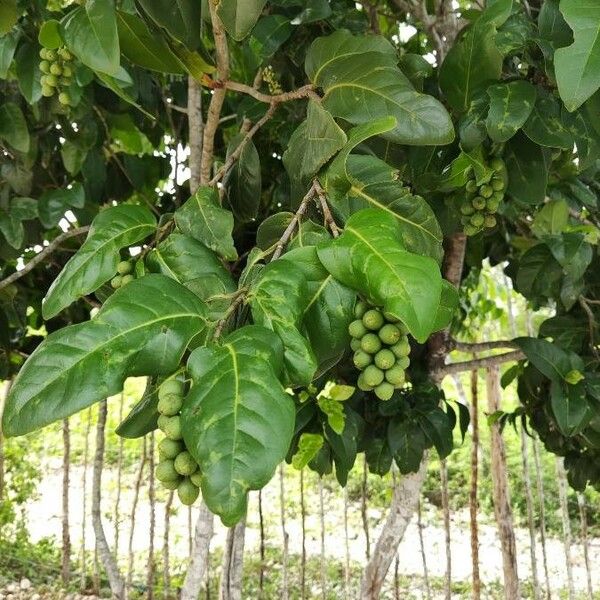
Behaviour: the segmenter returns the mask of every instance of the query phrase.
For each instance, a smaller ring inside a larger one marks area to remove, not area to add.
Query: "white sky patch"
[[[399,29],[398,38],[401,43],[406,43],[417,33],[417,29],[413,26],[405,23],[399,23]]]

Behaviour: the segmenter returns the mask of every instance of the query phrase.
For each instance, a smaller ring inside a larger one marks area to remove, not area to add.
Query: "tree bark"
[[[363,458],[363,469],[361,487],[361,516],[365,540],[365,551],[367,562],[371,556],[370,533],[369,528],[367,508],[367,495],[368,473],[368,467],[366,457]]]
[[[70,438],[69,419],[64,419],[62,424],[63,444],[62,489],[62,536],[61,577],[64,587],[69,584],[70,576],[71,543],[69,521],[69,494],[70,472]]]
[[[214,518],[212,514],[202,501],[199,510],[199,514],[196,522],[195,529],[192,552],[189,564],[181,591],[181,600],[197,600],[201,589],[207,564],[208,551],[213,534],[213,524]]]
[[[445,594],[446,600],[452,600],[451,577],[452,568],[451,545],[450,512],[449,504],[448,475],[446,460],[440,460],[440,474],[441,492],[445,538],[446,569],[445,572]]]
[[[169,549],[170,527],[170,522],[171,510],[174,497],[174,492],[170,491],[165,505],[164,522],[163,547],[162,549],[163,571],[163,598],[166,600],[170,597],[170,556]]]
[[[389,512],[381,534],[374,549],[372,557],[365,569],[361,585],[360,600],[374,600],[378,598],[388,571],[396,554],[399,545],[414,513],[422,485],[425,478],[427,467],[427,461],[423,460],[417,473],[409,474],[401,477],[394,489],[393,496]]]
[[[114,552],[115,556],[119,557],[120,527],[120,521],[121,523],[120,512],[121,493],[122,481],[123,456],[124,448],[124,438],[119,435],[119,443],[117,465],[116,498],[114,508],[114,526],[115,530],[114,541]],[[124,393],[122,392],[120,397],[119,412],[119,423],[123,421],[124,399]]]
[[[481,596],[481,583],[479,567],[479,556],[478,505],[479,443],[479,419],[478,396],[478,385],[479,375],[477,370],[471,371],[471,397],[470,410],[472,442],[470,459],[471,471],[469,498],[470,522],[471,553],[472,565],[472,596],[473,600],[480,600]]]
[[[107,403],[105,399],[99,405],[96,439],[96,445],[93,469],[92,508],[92,520],[99,558],[106,572],[113,595],[120,600],[126,598],[125,584],[117,565],[115,558],[111,552],[103,528],[101,512],[101,484],[104,457],[105,439],[105,430],[107,414]]]
[[[288,600],[289,595],[288,582],[288,555],[289,537],[286,526],[285,503],[284,470],[283,464],[280,464],[279,469],[280,493],[280,512],[282,541],[282,596],[283,600]]]
[[[497,422],[491,426],[491,472],[493,488],[494,511],[502,550],[504,581],[504,593],[506,600],[513,600],[520,597],[520,591],[517,566],[516,551],[512,513],[510,502],[507,478],[506,479],[507,467],[504,443]],[[487,370],[486,380],[488,408],[490,415],[499,410],[501,392],[498,366]]]
[[[584,560],[586,568],[587,588],[589,600],[593,600],[594,597],[592,581],[592,569],[590,561],[589,550],[588,528],[588,524],[585,498],[584,494],[577,492],[577,499],[580,517],[581,535],[581,542],[583,546]]]
[[[534,459],[534,463],[536,475],[536,485],[538,498],[539,508],[540,537],[546,588],[546,596],[548,600],[552,598],[547,556],[546,541],[545,501],[544,488],[539,453],[538,442],[535,436],[532,442]]]
[[[149,438],[149,466],[148,489],[148,494],[150,509],[149,538],[146,585],[148,590],[147,595],[147,600],[153,600],[154,596],[155,570],[154,548],[155,536],[155,512],[156,506],[154,473],[155,463],[154,455],[155,453],[155,441],[154,432],[151,432]]]
[[[220,591],[219,596],[220,600],[242,600],[243,566],[243,559],[245,535],[245,517],[233,527],[228,530],[227,541],[224,554],[223,569],[220,584]]]
[[[80,591],[84,591],[86,587],[86,570],[87,566],[86,555],[86,534],[87,512],[87,480],[89,449],[89,436],[90,436],[92,412],[90,407],[87,412],[87,420],[85,433],[82,484],[82,513],[81,536],[81,548],[80,571]]]
[[[574,600],[576,596],[574,584],[572,565],[572,555],[571,551],[572,541],[572,533],[568,508],[568,503],[567,480],[562,458],[557,456],[555,459],[558,484],[559,497],[562,520],[563,532],[563,541],[565,556],[566,568],[568,583],[569,600]]]
[[[131,587],[133,576],[134,559],[133,546],[133,541],[135,529],[136,519],[135,519],[140,490],[143,478],[144,469],[147,458],[147,449],[146,440],[145,436],[142,440],[142,455],[141,457],[134,487],[134,494],[130,516],[130,527],[128,545],[128,558],[127,581],[127,589]]]

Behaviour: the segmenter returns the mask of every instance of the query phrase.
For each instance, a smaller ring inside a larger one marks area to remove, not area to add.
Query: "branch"
[[[89,226],[82,227],[66,231],[59,235],[25,265],[23,269],[14,273],[0,281],[0,290],[6,287],[25,275],[41,262],[49,255],[55,251],[65,240],[75,236],[81,235],[85,233],[89,230]]]
[[[586,313],[588,320],[589,334],[590,338],[589,343],[591,349],[596,359],[600,358],[599,357],[599,353],[595,341],[595,330],[597,325],[594,314],[588,303],[591,302],[582,296],[580,296],[578,300],[580,305]]]
[[[265,94],[261,92],[254,87],[234,81],[224,81],[224,89],[240,92],[251,96],[261,102],[272,104],[277,104],[285,102],[310,97],[319,101],[321,100],[312,84],[309,84],[292,91],[274,95]]]
[[[325,192],[317,180],[315,180],[315,189],[318,196],[321,208],[324,216],[325,224],[331,231],[334,238],[336,238],[340,235],[338,227],[328,205]]]
[[[449,339],[447,350],[449,351],[456,350],[464,352],[474,353],[496,349],[501,348],[518,348],[518,345],[511,340],[506,340],[490,341],[478,343],[467,343],[458,341],[453,339]]]
[[[447,375],[498,365],[504,363],[522,360],[526,358],[524,354],[519,350],[515,351],[466,361],[444,365],[434,375],[441,378]]]
[[[221,335],[223,330],[229,319],[235,312],[240,304],[241,304],[245,301],[247,294],[247,289],[243,288],[238,290],[238,294],[235,299],[227,309],[223,316],[217,323],[213,336],[213,340],[218,340]]]

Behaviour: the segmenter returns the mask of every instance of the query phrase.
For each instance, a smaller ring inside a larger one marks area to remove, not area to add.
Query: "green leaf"
[[[449,282],[443,279],[442,284],[442,289],[440,298],[440,302],[436,316],[433,331],[439,331],[449,326],[455,314],[459,304],[459,297],[457,289]]]
[[[219,515],[226,526],[232,526],[246,514],[248,491],[262,488],[272,477],[277,466],[285,457],[293,435],[295,410],[293,400],[285,391],[278,378],[281,370],[283,350],[279,338],[264,327],[245,326],[227,337],[221,346],[200,347],[191,354],[188,364],[193,383],[182,410],[182,423],[183,435],[187,448],[200,465],[202,497],[212,512]]]
[[[44,226],[48,229],[57,225],[69,207],[82,208],[85,202],[85,195],[83,187],[80,183],[75,183],[66,188],[51,190],[43,193],[39,200],[38,209],[40,220]]]
[[[367,445],[365,449],[365,457],[370,472],[383,476],[389,472],[393,458],[388,444],[386,439],[375,437],[367,441]]]
[[[524,125],[532,111],[536,100],[536,91],[533,85],[523,80],[492,85],[487,88],[487,93],[490,99],[490,106],[486,121],[487,133],[494,142],[504,142],[511,138]]]
[[[325,372],[337,363],[347,350],[349,343],[348,325],[354,318],[353,312],[356,296],[354,292],[334,279],[321,264],[314,246],[305,246],[286,252],[281,260],[288,261],[303,272],[303,276],[307,286],[307,292],[303,309],[302,325],[319,365],[319,373]]]
[[[121,259],[120,250],[139,242],[154,232],[156,228],[156,219],[146,207],[134,205],[120,205],[104,209],[93,221],[86,240],[77,252],[68,262],[52,284],[45,298],[42,308],[42,312],[45,319],[51,318],[59,313],[79,298],[95,291],[116,274],[116,268]]]
[[[224,183],[225,191],[225,198],[238,222],[250,222],[256,218],[260,206],[262,187],[260,158],[257,149],[250,139],[245,145],[238,159],[230,170]],[[227,157],[236,149],[243,138],[244,134],[240,134],[232,140],[228,146]]]
[[[395,54],[388,42],[376,36],[368,37],[352,36],[346,31],[339,31],[326,38],[318,38],[311,46],[307,54],[305,65],[306,72],[313,83],[324,90],[323,107],[333,115],[344,119],[356,125],[366,123],[387,116],[396,117],[396,127],[382,136],[396,143],[414,145],[433,145],[450,143],[454,138],[454,129],[446,109],[434,98],[416,91],[407,77],[397,68]]]
[[[557,262],[561,265],[565,273],[574,280],[581,279],[591,262],[594,254],[591,245],[586,242],[584,235],[577,233],[561,233],[563,234],[549,235],[544,238],[544,241],[549,248]]]
[[[234,245],[232,235],[234,220],[231,212],[220,207],[217,189],[203,185],[175,212],[175,221],[179,229],[185,234],[201,242],[206,246],[214,251],[226,260],[237,260],[237,252]]]
[[[425,435],[435,447],[441,459],[445,458],[450,455],[453,449],[453,443],[452,428],[446,414],[442,409],[438,408],[434,410],[420,415],[419,416],[418,422]]]
[[[220,0],[217,8],[217,12],[228,34],[237,42],[244,39],[250,32],[258,20],[267,0]]]
[[[286,383],[292,386],[308,385],[312,381],[317,367],[316,358],[308,341],[300,332],[309,293],[303,270],[289,261],[277,260],[267,265],[262,271],[258,280],[253,286],[248,297],[254,322],[275,332],[282,341],[284,348]]]
[[[4,36],[0,37],[0,79],[6,79],[9,69],[13,59],[16,48],[20,35],[20,31],[14,31]]]
[[[363,428],[363,423],[361,417],[354,411],[346,405],[344,406],[345,420],[345,425],[343,431],[339,434],[336,432],[327,424],[324,429],[325,435],[331,449],[336,472],[336,478],[341,486],[346,486],[349,473],[354,465],[356,458],[358,447],[358,440]]]
[[[323,445],[324,441],[323,436],[317,433],[308,433],[304,432],[300,436],[297,450],[292,459],[292,465],[296,470],[301,470],[316,456]]]
[[[157,428],[157,422],[159,414],[157,406],[158,404],[158,389],[156,385],[156,378],[148,378],[142,398],[135,405],[115,430],[118,435],[125,438],[132,439],[141,437],[149,433]]]
[[[50,19],[42,24],[38,33],[38,42],[44,47],[50,49],[56,49],[63,45],[64,43],[60,33],[60,23],[54,19]]]
[[[37,348],[22,367],[11,389],[3,416],[3,430],[7,436],[23,435],[81,410],[122,390],[125,377],[133,376],[169,374],[176,370],[183,354],[190,342],[203,331],[206,319],[204,303],[181,285],[169,278],[159,275],[150,275],[134,281],[114,293],[91,321],[69,326],[50,334]]]
[[[567,385],[553,379],[551,386],[550,399],[552,410],[559,429],[566,436],[572,436],[583,428],[589,421],[592,415],[589,403],[586,397],[585,388],[584,384],[574,385]]]
[[[19,17],[19,13],[16,0],[0,0],[0,36],[3,36],[9,32],[16,23]]]
[[[537,204],[543,202],[546,195],[546,190],[548,179],[548,167],[542,149],[522,134],[517,134],[507,144],[504,155],[509,178],[507,193],[515,199],[526,204]]]
[[[163,28],[176,40],[193,50],[199,47],[201,43],[200,33],[201,29],[201,7],[202,3],[195,0],[139,0],[140,5],[156,24]]]
[[[178,59],[174,56],[169,47],[163,39],[150,31],[144,21],[136,16],[122,11],[117,11],[117,23],[120,49],[123,55],[134,64],[150,70],[167,73],[181,74],[185,72]]]
[[[62,146],[60,152],[63,164],[65,169],[70,175],[75,176],[80,172],[87,155],[87,149],[70,140],[66,140]]]
[[[541,38],[551,43],[554,49],[570,45],[573,41],[573,35],[571,30],[559,9],[559,0],[546,0],[542,3],[538,17],[538,30]]]
[[[41,85],[40,81],[41,73],[39,69],[39,58],[37,45],[29,43],[23,43],[19,48],[15,58],[16,72],[20,91],[28,104],[35,104],[41,97]]]
[[[598,90],[600,85],[600,4],[593,2],[586,3],[579,0],[561,0],[560,9],[566,21],[573,31],[574,43],[568,47],[556,49],[554,58],[557,83],[560,95],[564,102],[567,109],[572,112],[580,106]]]
[[[428,446],[427,440],[423,432],[420,428],[416,427],[414,422],[396,417],[388,423],[388,444],[401,473],[405,474],[418,471],[424,452]]]
[[[550,235],[562,233],[569,223],[569,207],[566,201],[562,200],[553,200],[544,205],[537,213],[534,218],[531,228],[536,237],[541,238],[546,235]]]
[[[152,120],[155,120],[155,116],[143,108],[123,87],[119,80],[105,73],[96,72],[97,77],[103,85],[114,92],[119,97],[136,108],[146,116]]]
[[[24,229],[20,219],[9,213],[0,212],[0,231],[9,245],[18,250],[22,246],[24,238]]]
[[[373,304],[380,307],[403,322],[418,341],[424,342],[433,330],[440,301],[442,282],[439,267],[434,259],[408,252],[402,242],[402,235],[397,220],[392,215],[378,209],[364,209],[349,217],[343,235],[318,247],[318,256],[324,266],[338,281],[364,295]]]
[[[25,118],[21,110],[18,105],[12,102],[4,102],[0,107],[0,139],[3,139],[16,150],[23,153],[28,153],[30,145],[30,137]]]
[[[313,176],[343,147],[347,140],[345,133],[337,124],[330,113],[317,102],[310,100],[308,106],[306,119],[301,123],[291,136],[286,150],[283,155],[283,163],[290,177],[302,180]]]
[[[274,14],[262,17],[257,23],[253,30],[248,43],[253,53],[257,57],[258,67],[269,59],[290,36],[294,29],[288,18],[282,15]]]
[[[550,318],[546,320],[540,325],[539,332],[540,336],[552,338],[557,345],[577,353],[581,352],[583,346],[589,333],[588,323],[580,320],[570,315],[563,315]]]
[[[570,132],[563,122],[561,115],[561,110],[560,103],[557,98],[550,94],[538,91],[538,97],[534,109],[529,118],[523,127],[523,132],[534,142],[538,145],[571,150],[573,146],[573,138]]]
[[[540,301],[557,296],[560,283],[563,277],[563,271],[546,244],[540,243],[527,250],[520,260],[516,280],[517,290],[527,298],[536,301]]]
[[[343,404],[330,398],[323,396],[317,397],[317,403],[320,409],[327,417],[327,421],[330,428],[339,435],[344,431],[345,421],[345,416]]]
[[[581,358],[577,355],[571,352],[566,352],[554,344],[542,339],[527,337],[521,337],[513,340],[523,352],[529,361],[544,375],[551,380],[559,383],[565,379],[571,370],[576,369],[581,371],[585,370],[584,364]]]

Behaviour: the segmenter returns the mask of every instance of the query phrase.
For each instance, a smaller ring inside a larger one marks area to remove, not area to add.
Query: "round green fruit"
[[[487,210],[492,212],[496,212],[500,204],[500,201],[493,197],[486,201],[486,208]]]
[[[487,228],[492,228],[496,226],[496,219],[494,215],[486,215],[484,219],[484,226]]]
[[[375,356],[374,361],[376,366],[382,370],[386,370],[392,367],[396,363],[396,358],[394,354],[391,350],[385,349],[381,349]]]
[[[480,210],[486,207],[486,199],[481,196],[477,196],[473,199],[472,203],[473,209],[474,207],[476,210]]]
[[[169,417],[165,415],[159,415],[157,422],[158,427],[164,434],[169,418]]]
[[[56,76],[52,74],[50,74],[43,76],[46,78],[42,81],[45,85],[53,87],[57,87],[58,84],[58,80]]]
[[[42,88],[41,90],[42,96],[46,97],[50,97],[54,95],[55,91],[53,87],[43,84],[42,83]]]
[[[117,289],[121,287],[122,283],[122,277],[118,275],[111,279],[110,284],[112,288],[116,290]]]
[[[396,362],[395,366],[396,366],[404,370],[408,368],[410,364],[410,360],[408,356],[403,356],[405,357],[399,357]]]
[[[69,61],[73,59],[72,55],[69,51],[68,49],[63,47],[64,48],[61,48],[57,51],[59,55],[64,59],[62,60]]]
[[[464,228],[464,233],[468,236],[473,236],[479,233],[480,232],[480,228],[470,224],[466,224]]]
[[[401,338],[401,340],[391,347],[391,350],[396,357],[400,358],[408,356],[410,353],[410,344],[407,337]]]
[[[47,60],[47,54],[48,50],[46,48],[42,47],[39,52],[39,57],[44,60]]]
[[[61,65],[56,62],[54,62],[50,64],[50,73],[54,75],[58,76],[62,75],[63,71]]]
[[[72,69],[68,66],[63,66],[62,71],[62,73],[63,77],[70,78],[72,75]]]
[[[360,390],[365,391],[371,391],[373,388],[373,386],[368,385],[365,380],[364,376],[364,372],[359,375],[359,376],[357,380],[357,386]]]
[[[383,314],[384,317],[387,322],[394,324],[399,322],[399,319],[390,313],[384,311]]]
[[[184,392],[184,384],[181,380],[174,378],[170,378],[161,383],[158,389],[158,396],[159,400],[166,396],[175,395],[183,396]]]
[[[121,285],[123,286],[130,283],[135,279],[134,275],[130,274],[126,275],[123,275],[122,278],[122,283]]]
[[[357,319],[361,319],[364,314],[367,310],[368,308],[367,304],[363,301],[359,300],[356,304],[354,310],[354,314]]]
[[[67,106],[71,104],[71,99],[70,95],[66,92],[60,92],[58,98],[58,99],[61,105]]]
[[[42,73],[47,74],[50,72],[50,64],[47,60],[42,60],[39,64],[39,68]]]
[[[199,488],[193,484],[189,478],[185,478],[179,485],[177,489],[178,496],[180,500],[183,504],[188,506],[194,503],[198,497],[199,493]]]
[[[493,177],[490,184],[492,188],[495,192],[503,191],[505,188],[505,184],[503,178],[499,177]]]
[[[394,386],[387,382],[383,382],[377,386],[374,390],[376,396],[380,399],[384,401],[390,400],[394,392]]]
[[[360,339],[352,338],[350,342],[350,346],[352,350],[356,352],[357,351],[361,349],[361,341]]]
[[[190,476],[190,480],[195,486],[199,488],[201,484],[202,476],[202,472],[198,469],[197,471]]]
[[[41,51],[40,54],[41,58],[44,58],[49,61],[52,62],[56,60],[57,56],[55,51],[48,49],[46,49],[45,56],[41,56]]]
[[[170,394],[159,399],[158,406],[157,406],[159,413],[169,416],[173,416],[179,413],[181,409],[183,402],[183,397],[175,394]]]
[[[354,355],[353,360],[355,366],[360,370],[361,370],[368,366],[373,360],[371,355],[359,349]]]
[[[352,322],[351,322],[348,328],[348,331],[351,336],[358,339],[363,337],[367,332],[367,330],[363,323],[363,320],[358,319]]]
[[[364,377],[364,382],[368,385],[374,387],[379,385],[383,381],[384,377],[383,371],[374,365],[370,365],[363,371]]]
[[[493,158],[490,162],[490,166],[494,171],[498,172],[502,172],[506,170],[506,168],[505,164],[503,160],[497,157]]]
[[[163,430],[167,437],[173,440],[182,440],[181,425],[181,420],[179,416],[174,416],[168,417]]]
[[[366,328],[373,331],[378,330],[383,326],[384,322],[384,318],[382,314],[379,310],[375,309],[370,309],[363,315],[362,320],[363,323]]]
[[[481,227],[483,225],[484,221],[484,216],[480,213],[476,213],[470,218],[470,222],[473,226],[477,227]]]
[[[166,459],[175,459],[179,454],[185,450],[184,444],[180,441],[173,440],[168,438],[162,439],[158,445],[159,450]]]
[[[477,191],[478,187],[475,181],[474,180],[470,180],[466,183],[465,187],[466,191],[470,193],[473,193]]]
[[[118,274],[123,275],[130,274],[133,270],[133,266],[131,262],[127,260],[122,260],[124,261],[120,261],[117,265],[116,270]]]
[[[188,451],[184,451],[177,455],[174,461],[174,467],[177,472],[182,475],[187,476],[191,475],[198,469],[198,465],[192,456]]]
[[[182,480],[182,477],[178,477],[177,479],[170,480],[161,482],[162,486],[166,489],[172,491],[177,489]]]
[[[398,342],[402,334],[400,330],[395,324],[387,323],[379,330],[378,335],[382,342],[389,345],[393,345]]]
[[[467,216],[471,215],[475,212],[475,208],[471,205],[467,204],[463,204],[460,208],[460,210],[461,214]]]
[[[493,188],[489,185],[482,185],[479,190],[479,195],[484,198],[486,199],[490,197],[491,197],[494,192]]]
[[[377,334],[372,333],[368,333],[362,337],[361,342],[361,349],[365,352],[372,354],[376,354],[381,348],[381,342]]]
[[[155,471],[155,475],[158,480],[162,482],[175,480],[179,478],[179,475],[175,469],[174,462],[173,460],[164,460],[159,463],[156,467]]]
[[[385,377],[386,381],[395,386],[402,386],[405,382],[405,370],[396,364],[395,366],[385,372]]]

